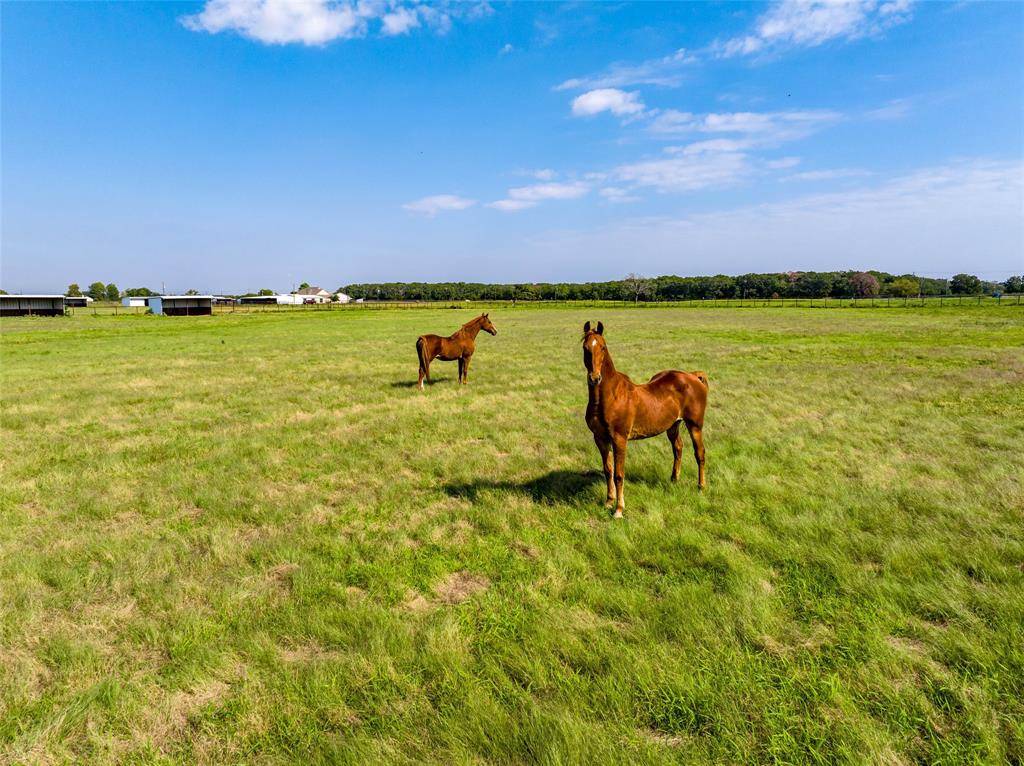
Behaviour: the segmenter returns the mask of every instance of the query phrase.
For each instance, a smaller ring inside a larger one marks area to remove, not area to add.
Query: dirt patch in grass
[[[452,574],[435,587],[434,591],[440,602],[451,605],[460,604],[475,595],[487,589],[491,583],[487,577],[471,573],[461,571]]]
[[[414,613],[424,613],[431,610],[434,605],[421,594],[412,590],[408,595],[404,605],[405,609]]]

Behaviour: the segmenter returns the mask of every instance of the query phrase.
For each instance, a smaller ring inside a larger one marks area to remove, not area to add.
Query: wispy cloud
[[[830,169],[806,171],[789,175],[779,180],[786,181],[791,181],[812,182],[856,178],[861,178],[871,175],[871,171],[855,168],[839,168],[835,169]]]
[[[546,200],[563,200],[579,198],[587,194],[590,190],[590,185],[581,181],[562,183],[543,183],[509,189],[506,198],[489,203],[488,207],[507,212],[517,211],[533,207]]]
[[[928,168],[852,190],[802,196],[786,201],[675,217],[637,218],[585,231],[554,233],[529,242],[540,262],[557,254],[560,259],[586,258],[589,266],[601,273],[621,274],[623,260],[644,252],[647,271],[668,273],[689,267],[680,263],[681,254],[700,254],[703,263],[712,262],[724,273],[777,269],[780,262],[807,269],[848,268],[851,264],[878,265],[897,272],[924,268],[951,274],[983,261],[993,270],[1017,270],[1024,257],[1024,230],[1019,213],[1024,203],[1024,164],[976,159]]]
[[[646,110],[637,93],[628,92],[613,88],[602,88],[589,91],[578,96],[572,101],[572,113],[576,116],[592,116],[606,111],[618,116],[626,117],[640,115]]]
[[[889,28],[907,21],[911,16],[912,0],[782,0],[767,11],[757,20],[753,30],[747,34],[713,44],[709,51],[723,57],[757,54],[799,47],[815,47],[834,40],[851,40],[877,35]]]
[[[382,36],[405,35],[421,25],[443,34],[451,27],[453,18],[475,18],[490,12],[490,6],[484,3],[426,5],[418,3],[398,3],[379,0],[207,0],[198,13],[181,17],[181,23],[188,29],[210,33],[234,32],[244,37],[266,44],[300,44],[317,47],[335,40],[363,37],[371,32],[372,23]]]
[[[636,202],[642,199],[630,191],[630,190],[618,187],[604,187],[599,190],[599,195],[610,203],[618,204]]]
[[[464,210],[476,204],[476,200],[449,194],[440,194],[426,197],[407,203],[402,206],[407,211],[432,217],[441,212]]]
[[[757,144],[766,145],[795,140],[806,137],[819,130],[839,122],[843,116],[838,112],[831,110],[796,110],[776,112],[749,112],[715,113],[699,115],[673,110],[664,110],[657,113],[648,128],[653,134],[672,135],[699,133],[734,133],[744,136],[749,145]]]
[[[603,88],[618,88],[639,85],[655,85],[675,87],[682,83],[682,71],[688,66],[696,62],[698,58],[684,49],[680,49],[664,57],[647,60],[638,64],[614,63],[602,72],[592,75],[568,79],[556,86],[555,90],[585,90]]]
[[[883,106],[867,111],[864,115],[867,119],[884,121],[901,119],[909,114],[911,107],[909,99],[893,99]]]
[[[612,174],[615,179],[631,187],[649,187],[661,192],[687,192],[710,187],[722,187],[735,184],[750,175],[752,167],[747,154],[737,151],[710,149],[696,145],[687,147],[669,147],[664,150],[663,156],[621,165],[615,168]]]
[[[507,55],[513,53],[515,50],[514,46],[510,43],[506,43],[499,51],[499,55]]]

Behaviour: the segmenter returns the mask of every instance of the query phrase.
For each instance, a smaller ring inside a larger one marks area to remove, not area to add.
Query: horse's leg
[[[465,362],[463,357],[459,357],[457,361],[458,365],[458,382],[460,385],[463,384],[464,370],[465,366]]]
[[[704,489],[706,485],[705,468],[705,452],[702,435],[702,427],[695,423],[687,422],[687,426],[691,439],[698,468],[698,489]]]
[[[611,510],[616,505],[616,493],[613,473],[614,467],[611,445],[607,440],[601,438],[595,433],[594,439],[602,458],[602,465],[607,487],[607,492],[605,505],[606,509]]]
[[[472,355],[464,357],[463,376],[463,383],[468,385],[468,372],[470,365]]]
[[[624,510],[624,473],[627,444],[627,440],[625,437],[613,436],[614,466],[614,479],[616,494],[616,504],[615,511],[613,515],[614,518],[621,518]]]
[[[671,481],[675,482],[679,480],[683,442],[680,430],[680,424],[678,420],[667,431],[667,436],[671,444],[673,452],[673,464],[671,476]]]

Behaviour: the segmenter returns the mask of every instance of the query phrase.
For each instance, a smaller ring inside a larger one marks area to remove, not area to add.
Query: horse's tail
[[[705,388],[709,388],[709,383],[707,375],[704,371],[693,371],[691,374],[698,378],[705,386]]]
[[[428,368],[426,363],[424,346],[425,344],[424,337],[420,336],[417,340],[416,345],[420,369],[426,372]]]

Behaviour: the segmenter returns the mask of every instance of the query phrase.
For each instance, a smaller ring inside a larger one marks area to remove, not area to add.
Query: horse
[[[708,392],[708,377],[703,371],[686,372],[674,370],[659,371],[645,384],[636,384],[626,375],[616,370],[605,341],[603,323],[599,321],[593,330],[589,321],[584,325],[583,357],[588,376],[588,403],[585,417],[601,455],[607,487],[606,509],[614,509],[614,518],[621,518],[624,507],[623,483],[627,445],[628,441],[647,438],[666,432],[672,446],[674,458],[671,479],[674,483],[679,477],[683,442],[679,424],[685,424],[690,436],[698,469],[698,490],[706,487],[705,456],[702,432]]]
[[[422,391],[424,378],[429,381],[430,362],[436,358],[446,361],[458,360],[459,370],[459,384],[466,384],[468,380],[468,371],[475,348],[475,341],[480,329],[497,336],[497,330],[491,322],[488,314],[484,313],[464,325],[453,335],[446,337],[430,334],[420,336],[416,342],[417,355],[419,360],[419,369],[418,386]]]

